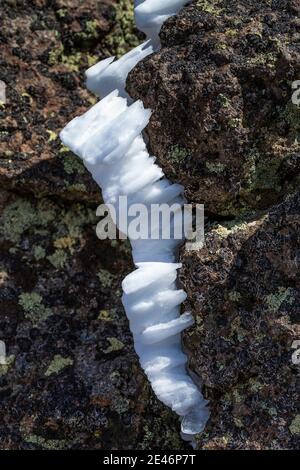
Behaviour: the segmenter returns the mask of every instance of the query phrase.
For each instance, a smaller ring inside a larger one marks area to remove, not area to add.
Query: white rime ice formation
[[[127,196],[128,208],[132,203],[144,204],[147,208],[152,204],[179,204],[180,209],[184,203],[183,186],[167,181],[162,171],[155,163],[155,158],[149,155],[142,134],[150,119],[151,111],[144,109],[142,101],[132,102],[125,92],[125,84],[128,73],[138,62],[158,48],[158,33],[163,22],[189,1],[186,0],[135,0],[135,15],[138,27],[147,34],[149,39],[117,61],[113,58],[105,59],[88,70],[86,74],[88,88],[103,99],[95,105],[83,115],[72,120],[60,134],[62,142],[81,158],[97,183],[101,187],[104,203],[113,205],[118,213],[118,196]],[[204,429],[209,413],[204,400],[198,388],[188,374],[186,368],[187,359],[181,348],[181,332],[193,324],[193,316],[189,313],[180,314],[180,305],[186,298],[186,293],[176,287],[177,270],[182,266],[176,262],[177,248],[181,241],[173,237],[169,240],[159,239],[132,239],[129,232],[133,259],[137,269],[126,277],[122,283],[123,291],[122,301],[130,323],[130,328],[133,334],[135,349],[145,372],[157,397],[180,416],[183,436],[191,440],[193,435]],[[175,212],[171,219],[174,227],[178,220]],[[152,234],[155,228],[149,225],[148,234]],[[126,227],[119,227],[122,231],[126,232]],[[159,227],[160,236],[163,230]]]

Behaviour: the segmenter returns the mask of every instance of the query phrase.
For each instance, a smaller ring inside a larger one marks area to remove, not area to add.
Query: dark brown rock
[[[182,283],[188,294],[188,307],[195,313],[196,327],[185,335],[185,345],[188,350],[192,367],[203,379],[205,395],[211,400],[211,418],[206,429],[199,441],[200,448],[269,449],[299,449],[299,363],[293,363],[293,342],[300,339],[300,235],[300,197],[299,193],[265,213],[257,214],[255,218],[226,223],[213,224],[207,227],[205,247],[197,252],[182,252],[184,266],[180,275]]]
[[[179,277],[189,296],[187,305],[197,322],[183,338],[193,370],[202,377],[204,394],[210,399],[211,417],[204,433],[199,437],[198,448],[255,449],[299,448],[299,365],[292,362],[294,340],[299,340],[299,194],[292,194],[299,186],[299,109],[291,104],[291,81],[300,79],[299,58],[299,1],[293,0],[196,1],[162,27],[162,50],[145,60],[131,74],[127,85],[131,94],[155,110],[148,131],[149,145],[170,178],[184,183],[190,202],[205,203],[207,212],[206,245],[197,252],[181,252],[184,266]],[[53,2],[5,0],[0,21],[0,78],[7,86],[7,105],[1,104],[0,185],[9,190],[0,193],[0,340],[6,341],[7,365],[0,365],[0,448],[5,449],[182,449],[184,444],[179,437],[178,419],[155,398],[139,366],[120,298],[121,280],[132,267],[127,244],[98,241],[95,234],[95,201],[100,201],[99,192],[77,159],[61,145],[57,135],[66,122],[89,107],[94,100],[84,88],[83,71],[90,63],[113,53],[120,54],[136,43],[129,6],[131,0],[87,2],[59,0]]]
[[[138,363],[126,317],[121,304],[121,281],[132,268],[130,250],[126,242],[100,242],[95,235],[96,218],[94,209],[88,208],[83,204],[58,201],[49,198],[35,199],[28,195],[24,198],[2,192],[0,202],[0,340],[5,342],[7,355],[6,365],[0,365],[0,449],[91,449],[184,448],[180,439],[178,418],[156,399]]]
[[[90,65],[110,55],[119,55],[131,48],[138,40],[134,33],[132,7],[128,1],[116,2],[112,0],[94,1],[71,1],[59,0],[52,2],[22,0],[14,2],[5,2],[1,5],[0,34],[1,57],[0,62],[0,78],[6,85],[6,104],[0,104],[0,183],[2,187],[25,192],[31,192],[40,196],[54,194],[69,199],[85,200],[91,202],[100,201],[99,191],[79,160],[60,143],[59,131],[74,117],[81,114],[97,101],[86,89],[84,81],[84,72]]]
[[[153,109],[153,114],[147,130],[150,148],[169,178],[184,184],[189,201],[205,203],[207,211],[212,215],[233,216],[253,210],[267,208],[273,203],[281,201],[291,191],[299,186],[299,144],[296,138],[300,128],[300,111],[291,101],[292,92],[291,83],[300,77],[300,31],[294,17],[299,3],[287,0],[279,1],[243,0],[239,2],[229,0],[211,1],[200,1],[194,2],[166,22],[161,31],[162,49],[141,63],[130,73],[127,88],[131,96],[142,99],[145,105]]]

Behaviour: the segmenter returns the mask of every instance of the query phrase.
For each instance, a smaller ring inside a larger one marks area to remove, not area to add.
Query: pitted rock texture
[[[185,344],[190,354],[192,368],[202,377],[206,394],[212,401],[212,414],[210,422],[198,445],[205,448],[266,449],[299,449],[300,429],[292,425],[299,420],[299,364],[293,358],[293,342],[300,339],[300,197],[299,193],[265,213],[257,214],[257,218],[227,223],[216,223],[207,228],[205,246],[197,252],[182,252],[184,267],[181,273],[181,281],[188,294],[189,306],[195,312],[196,328],[185,336]]]
[[[267,0],[215,1],[198,0],[194,2],[164,24],[160,35],[162,44],[161,50],[143,61],[132,71],[127,82],[127,89],[130,95],[143,100],[144,105],[153,109],[153,115],[147,131],[150,149],[170,179],[184,184],[189,201],[205,203],[207,212],[214,216],[232,216],[258,209],[263,209],[283,200],[284,196],[299,186],[299,151],[300,110],[291,102],[292,82],[300,78],[300,4],[298,0],[271,1]]]
[[[39,196],[53,194],[69,199],[100,201],[99,191],[79,160],[61,144],[58,135],[67,121],[87,110],[97,99],[85,89],[84,71],[99,60],[111,55],[120,55],[129,50],[139,42],[133,23],[133,11],[131,0],[72,1],[66,0],[47,1],[43,0],[2,0],[1,5],[0,28],[0,79],[6,86],[6,104],[0,103],[0,182],[2,187],[35,194]]]
[[[177,449],[184,448],[179,432],[180,427],[177,417],[157,400],[139,365],[128,324],[121,302],[121,281],[132,268],[130,250],[127,242],[100,242],[95,235],[96,216],[94,208],[88,208],[84,204],[46,198],[37,199],[27,196],[25,198],[1,191],[0,203],[0,339],[5,342],[7,356],[5,365],[0,365],[0,449],[7,449]]]
[[[161,32],[162,50],[138,65],[129,78],[128,90],[155,110],[148,131],[150,147],[169,177],[186,185],[189,201],[205,203],[208,215],[205,247],[198,252],[182,252],[181,282],[189,294],[189,305],[197,321],[184,340],[193,370],[203,377],[203,391],[210,400],[211,418],[198,443],[198,448],[299,448],[300,415],[297,409],[299,365],[292,363],[294,339],[299,340],[299,195],[286,198],[299,184],[299,108],[291,106],[291,81],[299,79],[299,1],[197,1],[169,20]],[[58,133],[70,118],[85,111],[95,99],[85,91],[83,72],[93,61],[114,53],[121,54],[139,41],[132,33],[132,16],[128,12],[129,0],[86,1],[4,0],[1,5],[0,32],[0,78],[7,86],[7,104],[0,104],[0,185],[14,192],[0,192],[0,340],[6,340],[8,364],[0,366],[0,449],[182,449],[185,445],[179,437],[179,420],[156,399],[138,364],[126,318],[119,300],[121,280],[130,270],[130,254],[125,244],[99,242],[95,234],[95,202],[100,200],[98,190],[78,160],[59,143]]]

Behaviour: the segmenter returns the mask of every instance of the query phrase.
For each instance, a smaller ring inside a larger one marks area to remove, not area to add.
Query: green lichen
[[[250,65],[254,65],[258,66],[263,65],[269,68],[274,68],[278,59],[278,57],[277,53],[269,52],[267,53],[260,53],[256,55],[253,57],[247,59],[247,63]],[[259,35],[259,32],[255,34]]]
[[[216,47],[217,50],[226,50],[228,46],[227,45],[227,44],[223,42],[218,42],[220,43],[217,43],[215,47]]]
[[[18,249],[18,243],[24,235],[45,236],[53,235],[54,241],[63,238],[68,239],[67,245],[73,238],[72,245],[83,236],[83,232],[86,226],[90,227],[97,224],[97,218],[94,209],[88,208],[82,204],[75,203],[68,207],[58,204],[47,198],[32,202],[28,199],[17,198],[14,202],[7,204],[1,216],[0,233],[4,238],[14,243],[14,254]],[[60,252],[53,255],[51,253],[49,261],[56,267],[61,266],[66,260],[66,255]],[[45,255],[42,247],[32,247],[33,253],[37,260],[42,259]],[[56,248],[71,248],[68,246],[56,246]]]
[[[34,209],[34,225],[37,226],[45,227],[52,222],[57,219],[57,207],[54,202],[51,201],[47,199],[43,199],[43,200],[38,201],[35,208]]]
[[[124,348],[124,344],[121,341],[114,337],[110,337],[106,338],[110,344],[103,352],[106,354],[108,354],[112,352],[120,351]]]
[[[218,0],[198,0],[196,4],[196,5],[201,11],[215,15],[219,15],[221,13],[222,9],[217,7],[220,3],[220,1]]]
[[[187,150],[177,145],[173,146],[172,146],[166,157],[168,161],[172,162],[173,163],[179,163],[185,160],[186,158],[189,154]]]
[[[32,322],[33,324],[37,324],[40,322],[44,321],[52,314],[51,310],[43,305],[43,300],[41,296],[35,292],[30,293],[24,293],[20,294],[18,301],[22,307],[24,311],[25,318]]]
[[[74,184],[68,184],[66,188],[69,194],[70,193],[87,193],[87,189],[85,185],[82,183],[76,183]]]
[[[268,409],[268,412],[271,417],[276,417],[278,414],[277,409],[274,407],[272,407]]]
[[[153,444],[156,440],[158,436],[162,436],[162,442],[160,442],[161,447],[165,449],[174,449],[179,450],[184,449],[184,444],[180,436],[172,422],[173,416],[169,410],[162,412],[160,417],[154,418],[151,424],[151,426],[145,425],[143,429],[143,434],[141,442],[138,445],[138,449],[143,450],[149,450]]]
[[[231,102],[229,98],[225,95],[221,93],[218,96],[218,101],[222,107],[227,108],[230,106]]]
[[[74,52],[73,54],[65,55],[64,54],[61,58],[61,62],[66,68],[72,72],[79,72],[80,67],[82,60],[82,54],[79,52]]]
[[[83,30],[74,34],[74,39],[76,43],[80,43],[80,46],[83,47],[87,48],[96,43],[97,40],[99,40],[101,31],[101,26],[98,19],[94,18],[96,19],[91,20],[87,20],[83,26]]]
[[[241,417],[234,417],[233,419],[235,426],[239,428],[240,429],[244,427],[244,424]]]
[[[60,145],[59,154],[69,153],[70,151],[70,149],[64,145],[62,144]]]
[[[46,254],[45,249],[42,247],[38,245],[34,247],[34,251],[33,254],[34,258],[38,261],[45,258]]]
[[[127,412],[128,411],[130,407],[130,403],[129,400],[124,397],[123,397],[120,395],[114,395],[112,401],[110,408],[115,411],[119,414],[123,414]]]
[[[80,175],[84,174],[85,170],[85,169],[80,159],[71,153],[70,155],[65,156],[63,162],[64,170],[65,170],[67,174],[71,174],[76,173]]]
[[[48,63],[50,66],[54,66],[58,64],[61,64],[71,72],[78,72],[83,59],[82,53],[77,51],[72,51],[68,54],[65,53],[64,47],[65,46],[61,45],[49,52],[48,59]]]
[[[92,67],[94,65],[99,61],[99,57],[96,55],[88,55],[87,58],[88,63],[88,67]]]
[[[238,30],[236,29],[232,29],[230,28],[225,30],[225,35],[229,37],[233,37],[237,36],[238,32]]]
[[[107,288],[111,287],[112,283],[113,283],[115,278],[114,277],[110,272],[104,269],[100,269],[97,275],[101,283],[101,286],[105,288]]]
[[[249,187],[250,191],[259,190],[271,190],[279,192],[281,188],[280,183],[281,174],[279,170],[282,163],[283,158],[275,158],[269,159],[263,162],[257,162],[255,166],[255,170],[252,176],[252,181]]]
[[[229,223],[219,224],[215,227],[213,229],[214,233],[215,232],[223,238],[227,238],[230,235],[232,235],[240,231],[244,231],[247,230],[248,224],[241,221],[236,221],[231,225],[230,221]]]
[[[298,413],[291,423],[289,427],[291,434],[295,435],[299,435],[300,433],[300,413],[299,415]]]
[[[236,291],[232,291],[228,293],[230,294],[228,295],[230,300],[234,302],[238,302],[240,301],[242,297],[240,293]]]
[[[60,18],[64,18],[65,17],[67,13],[67,9],[64,9],[62,8],[56,11],[56,15]]]
[[[248,383],[249,385],[249,389],[254,393],[256,393],[260,391],[260,390],[264,388],[264,385],[256,379],[252,378],[251,378]]]
[[[91,37],[96,38],[98,38],[99,34],[99,24],[97,19],[93,20],[90,20],[86,22],[85,26],[86,34]]]
[[[64,250],[60,249],[58,249],[51,255],[47,256],[47,258],[52,265],[57,269],[59,269],[63,268],[67,260],[68,255],[67,254]]]
[[[89,227],[97,223],[97,219],[95,211],[82,205],[82,204],[77,203],[72,205],[70,209],[61,214],[61,225],[59,229],[59,234],[62,236],[67,235],[74,239],[81,238],[84,227],[87,226]]]
[[[0,377],[6,375],[10,368],[11,368],[15,361],[15,357],[14,355],[10,355],[5,358],[5,363],[1,363],[0,366]]]
[[[16,243],[20,241],[22,235],[27,231],[36,231],[38,234],[38,230],[46,226],[56,218],[55,204],[51,201],[47,200],[41,200],[34,204],[27,199],[17,198],[15,201],[7,205],[3,213],[1,218],[0,233],[4,238]]]
[[[112,308],[108,310],[102,309],[102,311],[101,309],[97,318],[102,321],[107,322],[112,322],[118,319],[117,312],[117,310],[113,308]]]
[[[66,441],[64,440],[46,440],[44,437],[33,434],[29,434],[24,437],[25,442],[36,445],[44,449],[49,450],[61,450],[65,449],[66,445]]]
[[[290,305],[292,303],[294,298],[293,295],[293,290],[294,289],[290,288],[278,287],[277,292],[266,296],[265,301],[269,309],[273,311],[278,311],[284,302],[286,302]]]
[[[21,236],[35,221],[35,214],[32,206],[28,200],[19,199],[5,207],[1,220],[0,232],[5,238],[14,242],[18,242]]]
[[[243,165],[244,175],[244,179],[247,187],[252,188],[254,185],[256,170],[256,162],[259,161],[260,155],[258,149],[254,148],[250,149],[248,155],[245,156]]]
[[[60,355],[55,355],[53,359],[45,372],[45,376],[49,376],[53,374],[57,374],[66,367],[69,366],[73,365],[74,362],[72,358],[68,357],[64,357]]]
[[[115,7],[116,9],[116,25],[112,32],[106,39],[106,44],[108,49],[118,58],[122,56],[132,48],[137,46],[140,42],[136,34],[136,30],[135,26],[133,5],[131,0],[120,0]]]
[[[242,124],[242,118],[230,118],[228,121],[228,126],[233,129],[240,127]]]
[[[230,331],[229,338],[235,337],[239,342],[242,342],[245,338],[247,335],[247,330],[242,327],[241,324],[241,318],[238,316],[232,320],[230,327]]]
[[[212,162],[206,162],[206,166],[208,170],[212,173],[214,173],[218,174],[223,173],[226,167],[226,165],[219,162],[214,163]]]
[[[60,60],[60,58],[63,53],[64,49],[62,45],[60,45],[60,46],[50,51],[48,55],[48,64],[51,66],[56,65]]]

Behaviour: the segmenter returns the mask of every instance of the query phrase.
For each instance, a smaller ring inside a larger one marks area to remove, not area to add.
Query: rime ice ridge
[[[125,90],[125,83],[128,72],[140,60],[154,50],[150,42],[155,40],[155,36],[150,41],[136,48],[114,63],[113,58],[102,61],[87,72],[87,84],[90,89],[105,97],[84,114],[72,120],[60,133],[61,141],[83,160],[84,164],[102,190],[104,202],[113,205],[117,214],[119,197],[126,196],[129,204],[137,203],[146,205],[167,203],[171,207],[175,202],[180,209],[172,215],[171,225],[175,226],[178,221],[177,216],[182,217],[183,195],[183,187],[167,180],[155,161],[149,154],[142,136],[142,132],[149,122],[151,111],[144,108],[142,101],[131,102],[127,97]],[[182,432],[190,436],[203,430],[209,415],[205,400],[185,368],[187,359],[181,348],[181,332],[194,323],[190,313],[180,314],[180,306],[186,297],[186,293],[176,287],[177,270],[182,266],[176,262],[177,248],[183,239],[162,239],[162,227],[158,227],[159,239],[134,239],[128,234],[132,247],[132,256],[137,269],[126,277],[122,283],[123,291],[122,301],[129,321],[134,340],[134,345],[142,366],[158,398],[178,414],[182,419]],[[154,36],[153,23],[162,25],[162,19],[176,13],[181,6],[188,2],[181,0],[167,0],[163,2],[156,0],[136,1],[136,16],[144,25],[148,24],[150,33]],[[150,224],[147,231],[150,236],[157,227]],[[118,226],[126,234],[128,227]]]

